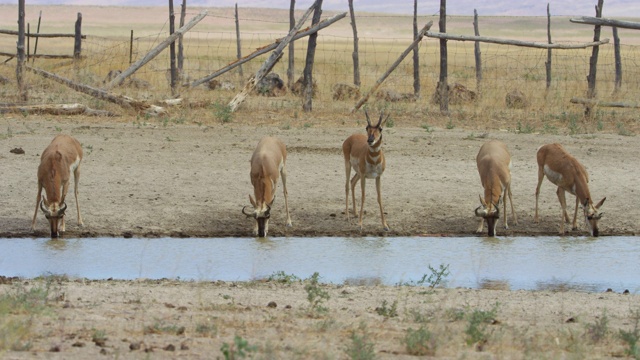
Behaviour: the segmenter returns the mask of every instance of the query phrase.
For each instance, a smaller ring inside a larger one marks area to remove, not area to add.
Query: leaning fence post
[[[550,47],[547,51],[547,61],[545,62],[546,74],[546,90],[549,91],[551,84],[551,72],[552,54],[552,50]],[[551,30],[551,23],[550,6],[551,5],[547,4],[547,31],[548,43],[552,45]]]
[[[352,55],[354,71],[354,85],[358,87],[361,85],[359,63],[358,37],[353,4],[353,0],[348,0],[351,20],[351,24],[353,33],[354,49]]]
[[[239,61],[242,57],[240,32],[239,21],[238,6],[236,2],[235,7],[235,25],[236,29],[237,49],[237,58]],[[239,73],[239,77],[242,79],[244,77],[243,74],[242,65],[239,65],[238,68]]]
[[[39,38],[40,37],[36,36],[35,41],[32,63],[32,64],[35,63],[35,57],[37,53],[38,42]],[[39,34],[40,30],[41,20],[42,14],[42,10],[40,10],[39,15],[37,27],[36,34]]]
[[[318,33],[316,32],[309,36],[308,42],[306,62],[303,77],[304,75],[304,84],[303,95],[304,93],[303,108],[304,112],[312,112],[313,84],[313,69]],[[312,20],[312,26],[316,25],[320,22],[320,18],[322,13],[322,0],[316,0],[316,6]]]

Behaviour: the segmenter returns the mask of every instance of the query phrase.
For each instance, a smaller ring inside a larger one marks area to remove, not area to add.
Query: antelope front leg
[[[510,183],[507,189],[508,189],[508,195],[514,221],[514,225],[518,225],[517,216],[515,211],[514,208],[512,200],[512,193],[510,187]],[[506,221],[506,215],[507,217],[506,211],[506,207],[505,210],[505,223]],[[506,203],[505,204],[506,206]]]
[[[576,197],[575,208],[574,212],[574,216],[572,226],[572,230],[578,230],[577,220],[577,216],[579,204],[579,200],[577,196]]]
[[[358,216],[355,195],[355,187],[357,183],[360,179],[360,176],[357,172],[352,178],[350,183],[352,196],[353,209],[353,213],[354,217]]]
[[[80,171],[79,170],[79,166],[75,168],[74,175],[74,192],[76,204],[77,214],[77,218],[78,226],[83,226],[83,221],[80,212],[78,198],[78,187]]]
[[[534,221],[535,223],[539,223],[538,209],[538,201],[540,190],[541,185],[544,178],[544,171],[542,167],[538,167],[538,182],[536,187],[535,198],[535,210]]]
[[[350,179],[350,175],[351,167],[350,162],[345,160],[345,171],[346,175],[345,190],[345,214],[348,221],[350,221],[349,206],[349,201]]]
[[[286,185],[286,169],[284,166],[281,171],[281,175],[282,179],[283,187],[285,202],[285,206],[287,218],[287,222],[285,226],[290,227],[292,226],[292,222],[290,216],[288,204],[288,193]]]
[[[480,222],[478,227],[476,231],[476,233],[481,233],[483,232],[484,224],[485,221],[484,218],[480,218]]]
[[[559,201],[561,205],[561,215],[560,228],[560,232],[559,230],[560,235],[564,235],[564,231],[565,217],[568,223],[568,219],[569,220],[567,215],[566,208],[566,203],[565,192],[562,188],[558,187],[557,190],[557,194]]]
[[[31,226],[31,231],[35,231],[35,227],[36,223],[38,209],[41,199],[42,186],[39,184],[38,183],[38,187],[37,198],[36,203],[35,210]]]
[[[365,191],[366,177],[362,176],[360,180],[361,182],[361,207],[359,217],[359,223],[360,229],[362,232],[363,226],[363,217],[364,209],[365,195]],[[355,196],[354,198],[354,210],[355,208]]]
[[[386,221],[383,209],[381,194],[381,178],[379,175],[376,179],[377,200],[379,204],[380,211],[382,224],[385,231],[389,231],[389,227]]]

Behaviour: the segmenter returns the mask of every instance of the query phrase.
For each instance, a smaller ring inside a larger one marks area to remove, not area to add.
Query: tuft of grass
[[[437,269],[428,264],[428,269],[430,270],[430,274],[423,274],[422,278],[416,282],[412,281],[407,282],[399,284],[401,286],[423,286],[427,285],[431,290],[439,286],[446,284],[446,279],[450,274],[449,269],[449,265],[440,264]]]
[[[585,332],[586,337],[594,344],[601,342],[602,340],[606,338],[608,331],[608,324],[609,320],[606,313],[606,310],[604,310],[601,316],[592,324],[587,324]]]
[[[215,324],[201,323],[197,323],[195,327],[195,332],[201,336],[208,337],[212,337],[216,335],[217,335],[217,327]]]
[[[287,274],[283,271],[278,271],[276,272],[275,272],[267,278],[267,281],[272,282],[274,282],[286,284],[292,284],[292,283],[300,281],[300,278],[295,275],[291,274]]]
[[[467,326],[465,330],[467,344],[470,345],[477,344],[481,346],[489,341],[489,335],[486,333],[487,325],[494,323],[497,314],[498,304],[496,303],[492,309],[488,311],[475,309],[470,313],[468,313],[466,317],[468,322]]]
[[[627,136],[634,136],[635,134],[633,132],[626,129],[624,124],[620,122],[619,121],[616,125],[616,127],[618,131],[618,135]]]
[[[216,101],[213,105],[214,113],[215,118],[219,120],[223,123],[227,123],[232,122],[233,118],[233,113],[230,106],[227,104],[220,103]]]
[[[146,334],[171,334],[180,335],[184,334],[185,330],[186,330],[184,326],[180,326],[172,324],[168,325],[164,323],[164,322],[160,320],[156,320],[152,325],[145,326],[143,332],[146,336]]]
[[[521,134],[530,134],[534,132],[535,132],[535,127],[527,123],[523,125],[520,121],[517,122],[516,133]]]
[[[432,133],[434,130],[432,126],[431,128],[431,126],[427,124],[424,124],[420,126],[428,133]]]
[[[619,330],[619,338],[628,346],[625,350],[625,354],[637,360],[640,359],[640,348],[638,342],[640,339],[640,309],[636,309],[632,314],[632,319],[634,320],[634,324],[633,329],[629,331],[623,330]]]

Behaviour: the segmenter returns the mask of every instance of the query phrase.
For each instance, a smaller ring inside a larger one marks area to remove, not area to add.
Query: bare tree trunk
[[[549,48],[547,51],[547,61],[545,62],[546,74],[546,90],[549,91],[551,85],[552,73],[551,75],[552,53],[552,49]],[[551,28],[551,22],[550,7],[547,3],[547,31],[548,43],[552,45]]]
[[[235,7],[235,24],[236,28],[237,48],[237,58],[238,60],[242,58],[241,43],[240,32],[239,21],[238,6],[236,2]],[[238,68],[240,80],[244,78],[243,72],[241,64]]]
[[[354,71],[354,85],[359,86],[361,85],[359,63],[359,55],[358,42],[359,42],[356,23],[354,9],[353,4],[353,0],[349,0],[349,7],[350,11],[351,23],[353,33],[354,45],[354,49],[352,55]]]
[[[176,70],[176,54],[175,41],[170,43],[170,84],[172,96],[176,94],[176,81],[177,77]],[[169,31],[170,35],[173,35],[175,31],[175,16],[174,11],[173,0],[169,0]]]
[[[25,62],[25,0],[19,0],[18,3],[19,7],[18,22],[18,31],[17,54],[17,60],[16,75],[20,101],[28,101],[28,95],[26,85],[23,77]]]
[[[622,65],[620,49],[620,40],[618,34],[617,27],[612,27],[614,41],[615,71],[615,84],[614,93],[616,93],[620,90],[622,82]]]
[[[295,74],[295,62],[294,41],[292,40],[288,47],[288,58],[287,79],[289,89],[293,88],[295,80],[294,78]],[[290,4],[289,19],[289,24],[290,24],[289,28],[290,32],[295,26],[295,0],[291,0]]]
[[[304,91],[303,112],[312,112],[313,84],[313,69],[318,33],[316,32],[309,36],[307,54],[304,72]],[[312,26],[316,25],[320,22],[320,18],[322,13],[322,0],[316,0],[316,6],[312,20]]]
[[[599,46],[594,46],[592,49],[592,54],[589,63],[590,63],[589,74],[587,78],[588,83],[587,98],[592,99],[596,97],[596,83],[597,65],[599,50]],[[603,0],[598,0],[598,4],[596,7],[596,17],[598,18],[602,17]],[[601,33],[601,26],[597,24],[594,28],[594,41],[599,41]],[[592,106],[588,105],[585,108],[585,115],[587,118],[591,118],[593,114],[592,111]]]
[[[476,88],[478,95],[482,96],[482,62],[481,55],[480,42],[476,41],[474,44],[475,66],[476,74]],[[480,36],[479,29],[479,25],[477,11],[478,10],[474,9],[474,19],[473,23],[475,36]]]
[[[414,80],[413,84],[414,92],[414,96],[417,100],[420,96],[420,71],[419,64],[420,66],[419,55],[419,47],[415,47],[413,50],[413,72]],[[418,38],[417,9],[417,0],[414,0],[413,30],[414,40]]]
[[[443,113],[448,113],[448,95],[447,72],[447,39],[440,39],[440,70],[439,81],[437,87],[438,96],[440,100],[440,111]],[[441,33],[446,33],[446,0],[440,0],[440,8],[439,31]]]

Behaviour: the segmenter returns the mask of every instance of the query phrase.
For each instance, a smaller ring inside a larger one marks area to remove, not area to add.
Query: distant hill
[[[449,0],[447,6],[447,14],[452,15],[472,15],[475,8],[481,16],[497,15],[508,16],[546,16],[547,3],[550,3],[550,11],[552,15],[585,16],[594,16],[596,1],[574,0],[555,1],[521,0],[516,1],[508,0],[482,1],[472,0]],[[404,14],[413,14],[413,0],[354,0],[354,7],[356,12],[370,12]],[[277,8],[288,9],[290,5],[290,0],[187,0],[187,7],[233,7],[237,3],[239,7]],[[640,18],[640,0],[616,0],[604,2],[603,17],[633,17]],[[104,6],[104,0],[36,0],[27,2],[27,6],[48,5],[97,5]],[[109,0],[109,6],[167,6],[167,1],[151,0]],[[428,1],[420,0],[418,4],[418,15],[433,15],[439,13],[439,1],[433,0]],[[324,0],[323,9],[329,10],[348,11],[348,0]],[[311,0],[297,0],[296,9],[306,9],[314,2]],[[16,4],[16,0],[0,0],[0,4]],[[179,8],[181,0],[174,0],[174,5]]]

